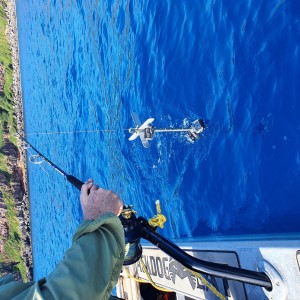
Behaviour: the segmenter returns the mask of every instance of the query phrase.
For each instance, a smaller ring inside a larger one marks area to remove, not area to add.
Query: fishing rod
[[[124,262],[124,265],[130,265],[138,261],[142,255],[142,247],[139,240],[142,238],[153,244],[179,262],[187,268],[198,273],[205,274],[210,276],[224,278],[229,280],[233,280],[266,288],[268,291],[272,291],[272,284],[270,279],[265,273],[248,270],[217,263],[205,261],[194,257],[188,254],[180,248],[156,232],[155,228],[149,225],[148,221],[142,217],[136,218],[135,213],[131,206],[124,206],[122,213],[119,217],[124,229],[125,239],[125,249],[127,249]],[[42,162],[46,162],[67,179],[67,181],[80,190],[84,183],[72,175],[68,174],[52,162],[28,142],[22,135],[18,134],[18,135],[25,144],[26,149],[30,148],[35,151],[38,155],[32,155],[30,161],[34,163],[36,159],[41,158]]]
[[[51,166],[59,173],[64,176],[67,180],[69,182],[79,190],[81,190],[81,187],[84,183],[75,177],[69,174],[68,174],[56,165],[40,152],[31,144],[21,135],[17,132],[17,134],[25,144],[25,149],[31,148],[33,150],[37,153],[37,155],[33,154],[30,155],[29,159],[32,163],[36,164],[36,162],[35,161],[40,158],[42,159],[42,161],[37,163],[47,162],[45,163],[47,163]]]

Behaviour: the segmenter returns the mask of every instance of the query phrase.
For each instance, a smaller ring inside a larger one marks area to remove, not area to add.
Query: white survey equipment
[[[202,119],[198,119],[192,122],[188,128],[155,128],[152,124],[155,118],[148,118],[142,125],[137,113],[134,112],[131,114],[136,127],[134,128],[130,128],[129,131],[132,134],[128,140],[132,141],[139,137],[140,137],[142,143],[145,148],[147,148],[150,146],[149,141],[153,139],[155,133],[168,133],[181,132],[185,132],[188,140],[192,142],[199,138],[200,134],[204,131],[205,127],[204,121]]]

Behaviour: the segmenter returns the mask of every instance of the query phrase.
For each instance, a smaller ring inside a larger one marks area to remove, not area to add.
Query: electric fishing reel
[[[142,232],[141,227],[139,220],[136,216],[137,212],[133,210],[132,206],[124,206],[121,214],[119,218],[123,226],[125,235],[125,259],[123,265],[130,265],[135,263],[141,258],[142,254],[142,248],[140,244],[140,240],[142,236]]]
[[[123,265],[130,265],[135,263],[141,258],[142,254],[142,247],[140,243],[140,238],[146,238],[145,232],[156,232],[157,227],[163,228],[163,224],[166,222],[166,218],[161,212],[160,203],[157,199],[156,204],[157,214],[147,221],[144,217],[136,217],[137,212],[133,210],[132,205],[128,206],[124,206],[121,214],[119,217],[123,226],[125,235],[125,259]]]

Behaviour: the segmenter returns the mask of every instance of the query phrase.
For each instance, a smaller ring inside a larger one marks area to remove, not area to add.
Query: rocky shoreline
[[[31,238],[30,219],[29,204],[27,180],[26,157],[26,153],[22,145],[22,141],[18,138],[18,148],[10,141],[8,129],[4,127],[4,144],[3,151],[7,155],[8,161],[8,167],[12,174],[10,190],[8,192],[13,195],[17,212],[17,217],[20,225],[21,237],[23,244],[23,249],[21,255],[25,263],[27,280],[32,280],[32,270],[33,264],[32,259]],[[21,86],[20,66],[19,61],[18,36],[16,12],[15,0],[6,0],[6,13],[7,19],[6,36],[11,48],[13,71],[13,82],[12,87],[14,98],[14,115],[16,120],[18,132],[22,135],[24,135],[24,123],[22,97]],[[3,190],[9,189],[5,183],[3,176],[0,180]]]

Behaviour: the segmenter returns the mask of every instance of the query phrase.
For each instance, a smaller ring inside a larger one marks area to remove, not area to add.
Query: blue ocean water
[[[142,216],[151,217],[155,212],[154,200],[159,199],[168,221],[161,234],[169,238],[180,238],[219,235],[274,233],[282,234],[300,232],[299,214],[300,210],[300,91],[299,78],[300,4],[296,1],[237,1],[155,0],[111,0],[97,1],[63,0],[49,1],[17,0],[17,9],[21,70],[26,132],[28,140],[50,159],[67,172],[83,180],[91,177],[103,187],[116,191],[126,204],[132,204]],[[34,275],[36,279],[49,274],[71,243],[72,235],[82,219],[78,191],[68,184],[62,176],[46,165],[38,166],[28,164],[34,259]],[[204,118],[208,126],[201,139],[192,144],[180,135],[157,135],[149,149],[144,149],[139,141],[129,142],[129,133],[124,130],[134,125],[129,114],[134,111],[144,120],[152,116],[156,127],[179,127],[197,118]],[[41,135],[29,134],[40,132],[99,130],[117,130],[108,132]]]

